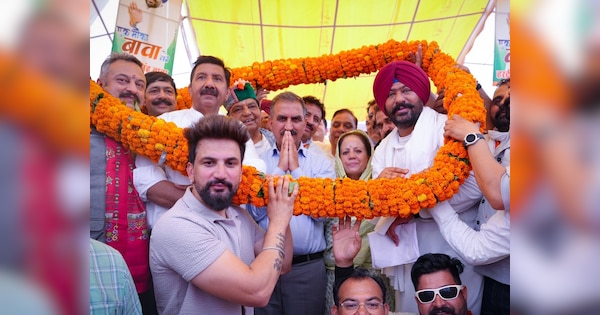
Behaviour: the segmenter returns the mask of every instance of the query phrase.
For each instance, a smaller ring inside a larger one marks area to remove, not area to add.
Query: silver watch
[[[477,142],[478,140],[483,139],[484,139],[484,136],[480,133],[470,133],[466,135],[464,139],[463,144],[465,147],[466,148],[471,145]]]

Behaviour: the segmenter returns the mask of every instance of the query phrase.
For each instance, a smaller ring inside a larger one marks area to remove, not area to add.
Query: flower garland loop
[[[273,91],[299,84],[319,83],[329,80],[354,77],[376,71],[388,63],[397,60],[409,60],[410,53],[416,53],[420,43],[423,51],[422,67],[438,89],[445,89],[444,107],[448,110],[449,117],[457,113],[469,121],[480,122],[483,131],[485,123],[485,110],[476,88],[476,81],[470,74],[456,67],[454,59],[441,51],[436,42],[419,41],[401,42],[390,40],[384,44],[367,46],[335,54],[318,57],[272,60],[260,63],[256,62],[250,66],[232,69],[232,80],[245,79],[254,85]],[[299,185],[299,194],[295,201],[294,215],[304,214],[316,217],[342,217],[347,214],[359,218],[371,218],[379,216],[407,216],[418,213],[421,208],[430,208],[454,195],[469,174],[470,166],[466,151],[461,142],[447,138],[445,143],[439,150],[431,167],[408,178],[361,180],[299,177],[296,181]],[[135,153],[144,155],[156,162],[160,161],[185,174],[188,148],[182,130],[172,123],[131,110],[114,97],[105,92],[94,82],[90,80],[90,123],[99,131],[120,142]],[[265,176],[252,167],[244,166],[240,186],[234,200],[236,204],[252,203],[257,206],[266,206],[268,199]],[[178,109],[191,108],[191,98],[187,88],[180,88],[178,92]]]

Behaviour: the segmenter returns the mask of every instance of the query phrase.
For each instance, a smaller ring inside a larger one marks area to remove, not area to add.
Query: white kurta
[[[411,135],[405,138],[400,138],[396,128],[383,140],[376,149],[373,159],[373,178],[377,178],[385,167],[398,167],[408,169],[407,177],[412,174],[420,172],[431,166],[438,149],[444,144],[443,129],[448,116],[436,112],[428,107],[424,107]],[[460,257],[445,240],[441,234],[437,225],[431,218],[416,218],[398,229],[413,230],[412,234],[417,237],[406,237],[399,242],[407,242],[408,247],[418,246],[419,255],[427,253],[444,253],[452,257]],[[383,270],[392,277],[392,283],[397,289],[397,311],[419,313],[414,298],[414,288],[410,276],[411,267],[416,258],[410,257],[407,261],[401,264],[389,266]],[[462,281],[468,288],[468,307],[474,315],[478,315],[481,305],[481,296],[483,289],[483,277],[474,271],[473,266],[463,261],[465,269],[461,276]],[[474,227],[477,213],[476,200],[465,200],[459,210],[464,210],[459,215],[469,226]],[[395,218],[380,218],[377,223],[376,231],[384,234]],[[374,266],[376,262],[377,251],[385,252],[391,250],[379,244],[370,243]]]

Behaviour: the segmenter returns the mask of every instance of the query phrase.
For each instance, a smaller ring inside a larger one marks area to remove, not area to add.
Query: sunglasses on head
[[[443,300],[451,300],[456,298],[460,292],[464,287],[463,285],[448,285],[435,289],[427,289],[416,291],[415,295],[421,303],[430,303],[434,301],[436,294],[440,296]]]

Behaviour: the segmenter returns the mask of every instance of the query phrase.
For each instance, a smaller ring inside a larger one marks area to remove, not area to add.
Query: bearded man
[[[448,117],[425,106],[430,96],[430,82],[426,73],[417,65],[404,61],[395,61],[384,66],[376,76],[373,86],[374,97],[381,110],[389,117],[396,127],[388,136],[381,141],[374,153],[372,164],[374,178],[386,178],[409,177],[430,167],[438,150],[444,143],[444,127]],[[442,253],[452,257],[460,256],[455,249],[444,239],[435,221],[425,212],[421,212],[418,216],[406,218],[385,217],[377,221],[375,231],[368,235],[374,267],[384,269],[396,291],[396,311],[417,313],[418,309],[414,302],[414,288],[410,282],[410,272],[412,264],[423,254],[432,253]],[[477,204],[482,198],[468,195],[452,199],[433,208],[432,213],[440,207],[452,207],[462,221],[472,228],[476,226]],[[463,279],[470,293],[467,299],[468,308],[479,314],[483,289],[483,277],[475,271],[473,264],[465,263]],[[403,190],[389,193],[403,194]]]
[[[281,274],[291,269],[293,250],[289,225],[293,210],[293,204],[298,192],[297,186],[288,194],[289,180],[281,177],[275,186],[271,177],[268,182],[269,198],[267,212],[270,223],[265,233],[245,210],[232,204],[232,200],[239,187],[242,173],[242,162],[249,137],[247,131],[239,126],[239,121],[218,115],[213,115],[204,118],[185,131],[189,149],[189,160],[187,166],[188,177],[192,185],[186,189],[182,198],[157,222],[151,236],[150,261],[158,310],[160,314],[254,314],[253,308],[266,305]]]

